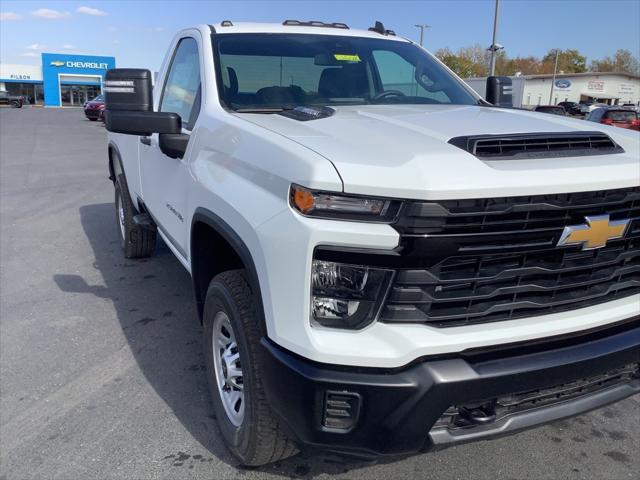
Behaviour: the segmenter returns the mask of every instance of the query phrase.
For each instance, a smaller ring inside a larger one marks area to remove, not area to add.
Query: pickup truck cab
[[[304,445],[367,458],[411,453],[509,433],[596,408],[640,392],[640,145],[638,133],[564,117],[499,107],[487,103],[426,50],[378,24],[366,31],[335,23],[285,21],[282,25],[224,22],[185,29],[174,37],[153,87],[148,70],[114,69],[105,80],[109,168],[114,185],[117,228],[127,258],[152,255],[159,235],[191,275],[217,423],[229,449],[246,465],[259,465],[290,456]]]
[[[15,108],[21,108],[27,101],[25,97],[21,95],[14,95],[5,90],[0,90],[0,105],[4,104],[5,105],[9,105]]]

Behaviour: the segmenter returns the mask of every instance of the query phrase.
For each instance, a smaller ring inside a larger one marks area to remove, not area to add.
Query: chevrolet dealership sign
[[[76,61],[63,61],[57,60],[55,61],[51,61],[50,66],[60,67],[65,66],[68,68],[85,69],[96,69],[105,70],[109,68],[108,63],[104,62]]]
[[[42,71],[45,106],[60,106],[62,102],[61,96],[63,89],[70,85],[75,85],[79,87],[90,86],[100,88],[107,70],[116,67],[115,57],[66,54],[48,53],[42,53]]]

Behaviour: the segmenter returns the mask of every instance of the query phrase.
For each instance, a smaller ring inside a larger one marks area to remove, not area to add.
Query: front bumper
[[[292,436],[302,444],[340,453],[364,457],[408,454],[454,444],[497,436],[585,412],[622,399],[640,391],[640,318],[609,329],[591,332],[578,336],[555,339],[543,344],[513,345],[500,351],[472,351],[460,354],[421,360],[401,369],[338,367],[311,362],[284,350],[265,338],[262,342],[263,381],[267,396],[274,412],[288,428]],[[605,374],[629,366],[634,372],[618,381],[607,383],[603,381],[599,388],[582,388],[583,392],[546,405],[514,412],[494,421],[486,420],[458,428],[442,427],[443,414],[458,406],[476,405],[501,397],[510,397],[523,392],[541,391]],[[352,428],[342,430],[327,427],[327,392],[343,394],[355,402],[351,409],[354,421]]]
[[[103,110],[99,109],[85,109],[84,112],[86,117],[92,119],[101,119],[103,114]]]

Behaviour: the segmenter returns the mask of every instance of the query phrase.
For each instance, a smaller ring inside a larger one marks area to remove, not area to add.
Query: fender
[[[201,222],[209,226],[225,240],[236,252],[244,264],[250,286],[255,294],[255,297],[258,304],[258,316],[260,321],[265,325],[264,312],[262,297],[259,279],[253,258],[250,251],[244,242],[231,226],[220,217],[211,211],[202,207],[198,207],[193,215],[191,225],[191,232],[193,232],[195,223]],[[198,314],[201,322],[203,318],[204,302],[204,298],[202,298],[196,285],[197,278],[198,266],[193,264],[192,260],[191,270],[196,298]],[[190,253],[194,251],[193,239],[193,235],[191,235]],[[193,260],[193,252],[189,255]]]
[[[113,183],[118,175],[124,173],[124,170],[121,161],[121,157],[120,152],[115,142],[109,141],[108,145],[109,161],[109,178]],[[114,162],[114,157],[117,158],[117,162]],[[112,156],[112,150],[114,153]]]

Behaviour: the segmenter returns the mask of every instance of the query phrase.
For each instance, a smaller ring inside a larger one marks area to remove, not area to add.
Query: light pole
[[[549,105],[552,105],[552,100],[555,83],[558,64],[559,49],[555,48],[555,62],[552,80],[551,85],[549,101]]]
[[[493,30],[492,45],[487,49],[491,51],[490,64],[490,75],[493,76],[495,75],[496,52],[502,48],[505,48],[497,44],[496,45],[497,28],[498,24],[499,8],[499,0],[496,0],[495,4],[494,21]]]
[[[424,31],[425,29],[430,27],[430,25],[424,24],[416,24],[415,26],[418,28],[420,28],[420,44],[422,47],[423,43],[423,39]]]

